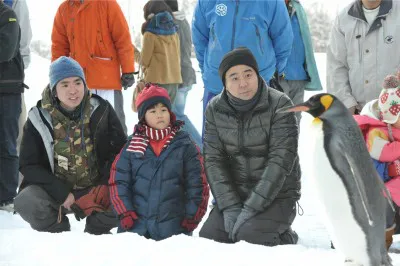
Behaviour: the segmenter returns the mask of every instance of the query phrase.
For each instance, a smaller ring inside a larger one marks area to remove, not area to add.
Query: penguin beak
[[[296,112],[307,112],[309,111],[311,107],[309,103],[307,102],[292,106],[288,107],[284,107],[277,110],[277,113],[281,113]]]

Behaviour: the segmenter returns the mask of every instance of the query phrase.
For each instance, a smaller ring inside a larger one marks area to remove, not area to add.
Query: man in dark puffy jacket
[[[21,111],[21,94],[24,90],[24,64],[19,50],[20,34],[20,29],[16,15],[14,11],[0,0],[0,210],[13,211],[13,200],[16,194],[18,182],[18,156],[17,151],[18,121]]]
[[[238,48],[225,55],[219,68],[219,73],[225,88],[222,93],[215,97],[207,107],[206,114],[204,149],[205,165],[207,178],[217,205],[212,211],[200,232],[200,236],[222,242],[230,243],[242,240],[252,243],[271,246],[283,244],[296,244],[299,236],[291,229],[291,225],[296,215],[295,203],[300,199],[300,179],[301,175],[297,152],[298,140],[298,129],[294,114],[275,112],[280,108],[293,105],[290,99],[284,94],[266,86],[265,81],[260,77],[256,60],[250,50],[246,48]]]

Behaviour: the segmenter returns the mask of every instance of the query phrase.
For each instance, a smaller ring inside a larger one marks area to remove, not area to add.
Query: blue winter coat
[[[199,0],[195,9],[192,25],[192,36],[196,54],[202,74],[205,88],[216,95],[222,91],[223,85],[218,74],[218,68],[224,55],[235,48],[242,46],[248,47],[257,59],[261,76],[268,82],[276,70],[281,74],[284,72],[287,60],[291,51],[293,40],[293,35],[287,9],[284,0],[260,0],[256,1],[224,0]]]
[[[294,34],[294,39],[292,51],[287,63],[287,66],[285,71],[287,80],[304,80],[304,70],[308,75],[307,82],[305,86],[305,90],[314,91],[322,90],[322,86],[317,67],[314,55],[313,46],[306,13],[298,0],[293,0],[290,2],[293,7],[294,14],[291,17],[292,27]],[[305,60],[305,64],[303,64]]]
[[[195,220],[199,222],[206,212],[209,190],[205,175],[202,157],[199,150],[185,131],[179,131],[166,149],[157,157],[149,144],[143,158],[139,153],[127,151],[131,137],[119,155],[115,160],[111,172],[110,182],[111,186],[110,193],[113,208],[119,218],[125,211],[135,211],[138,217],[130,231],[155,240],[161,240],[177,234],[188,233],[181,225],[183,219]],[[126,231],[118,226],[118,232]]]

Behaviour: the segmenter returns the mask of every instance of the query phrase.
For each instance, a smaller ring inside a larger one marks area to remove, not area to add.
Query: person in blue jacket
[[[304,90],[313,91],[317,91],[322,90],[322,85],[319,76],[314,56],[312,42],[306,14],[301,4],[298,0],[285,0],[290,18],[294,37],[293,45],[291,53],[288,59],[285,71],[285,79],[280,81],[280,85],[286,95],[287,94],[292,101],[294,105],[304,102]],[[301,116],[301,112],[297,112],[296,116],[299,124]]]
[[[203,112],[205,112],[207,104],[212,98],[223,90],[223,85],[218,75],[218,68],[224,55],[235,48],[240,47],[245,47],[249,48],[255,57],[259,66],[260,75],[268,84],[273,76],[283,79],[287,60],[291,52],[293,41],[293,34],[290,21],[285,2],[281,0],[264,0],[254,1],[232,0],[199,0],[195,9],[192,24],[192,38],[204,85]]]
[[[133,232],[145,237],[155,240],[162,240],[177,234],[191,234],[206,213],[209,194],[209,189],[205,174],[202,156],[199,149],[191,139],[188,133],[180,130],[183,122],[176,120],[175,115],[171,110],[171,101],[167,91],[163,88],[149,83],[136,99],[139,121],[134,130],[133,134],[113,163],[109,182],[112,206],[119,219],[118,232]]]

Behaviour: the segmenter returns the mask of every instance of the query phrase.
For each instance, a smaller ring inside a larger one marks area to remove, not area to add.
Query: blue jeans
[[[19,117],[21,113],[21,94],[10,94],[0,93],[0,203],[1,203],[13,200],[16,195],[16,191],[18,186],[19,166],[17,147],[17,141],[19,130],[18,125]]]
[[[179,88],[177,91],[175,100],[173,104],[172,110],[175,114],[178,120],[181,120],[185,122],[183,129],[188,132],[194,141],[199,147],[201,151],[203,146],[202,143],[202,139],[199,133],[190,120],[185,114],[184,112],[185,110],[186,100],[188,93],[192,88],[192,86],[187,86],[189,87]]]

